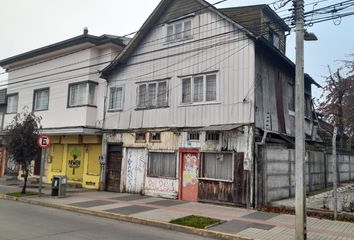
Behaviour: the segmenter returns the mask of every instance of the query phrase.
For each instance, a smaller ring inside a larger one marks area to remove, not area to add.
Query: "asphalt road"
[[[166,240],[170,239],[174,240],[196,239],[208,239],[201,237],[152,227],[102,218],[55,209],[4,200],[0,200],[0,240],[55,240],[130,240],[134,239],[155,240]]]

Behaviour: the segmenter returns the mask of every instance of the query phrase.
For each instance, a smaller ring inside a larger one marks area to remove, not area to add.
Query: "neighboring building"
[[[162,0],[121,54],[103,71],[102,76],[108,80],[108,102],[104,125],[103,155],[106,165],[103,177],[106,191],[122,191],[174,198],[190,201],[200,201],[217,202],[249,206],[261,204],[264,199],[261,176],[267,169],[258,153],[262,145],[274,142],[289,148],[294,136],[294,85],[295,65],[285,55],[286,32],[290,29],[267,5],[261,5],[237,8],[219,9],[202,0]],[[312,78],[305,75],[306,93],[306,133],[311,137],[314,133],[310,103]]]
[[[0,177],[4,175],[5,173],[7,162],[7,154],[6,147],[4,141],[5,141],[4,136],[3,126],[4,118],[6,111],[6,95],[7,89],[5,88],[0,90]]]
[[[75,183],[87,188],[98,188],[100,168],[99,159],[101,152],[101,130],[104,113],[104,102],[107,82],[99,77],[99,73],[126,45],[116,36],[107,35],[97,36],[89,35],[86,28],[83,34],[73,38],[14,56],[0,61],[0,66],[4,68],[8,73],[7,106],[7,112],[4,120],[5,126],[10,123],[16,113],[20,112],[26,107],[42,118],[41,124],[43,128],[43,133],[51,136],[52,143],[50,149],[41,153],[46,159],[46,174],[49,183],[54,175],[67,175],[69,183]],[[34,163],[33,175],[39,175],[41,154],[40,153]]]

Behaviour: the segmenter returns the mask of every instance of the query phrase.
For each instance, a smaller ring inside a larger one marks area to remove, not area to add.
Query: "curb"
[[[156,227],[174,231],[197,235],[205,237],[221,239],[230,240],[252,240],[251,238],[243,237],[232,234],[209,230],[205,229],[201,229],[185,226],[169,223],[159,221],[140,218],[127,215],[89,209],[74,206],[59,204],[50,203],[24,197],[14,197],[3,194],[0,193],[0,199],[15,201],[35,205],[46,207],[54,208],[74,212],[85,214],[93,216],[101,217],[128,222]]]

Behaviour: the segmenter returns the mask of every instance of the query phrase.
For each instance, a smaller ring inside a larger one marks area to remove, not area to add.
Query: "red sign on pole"
[[[39,147],[44,148],[48,148],[50,144],[50,140],[49,136],[41,134],[42,135],[39,135],[37,142],[39,146]]]

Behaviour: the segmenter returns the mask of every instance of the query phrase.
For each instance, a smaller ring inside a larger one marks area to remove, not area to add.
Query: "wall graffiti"
[[[185,187],[190,184],[193,185],[197,184],[197,156],[195,155],[189,154],[185,154],[184,158],[183,175],[183,186]]]
[[[177,191],[176,187],[177,181],[175,180],[170,179],[152,178],[148,178],[146,184],[146,190],[158,191],[165,192],[175,192]]]
[[[17,164],[16,163],[12,158],[9,158],[6,165],[5,174],[8,175],[17,175],[19,171],[19,165]]]
[[[127,151],[127,165],[126,170],[127,168],[126,175],[126,190],[127,192],[136,193],[140,193],[142,190],[143,181],[145,168],[145,151],[144,149],[136,148],[138,149],[132,148],[128,148]]]

